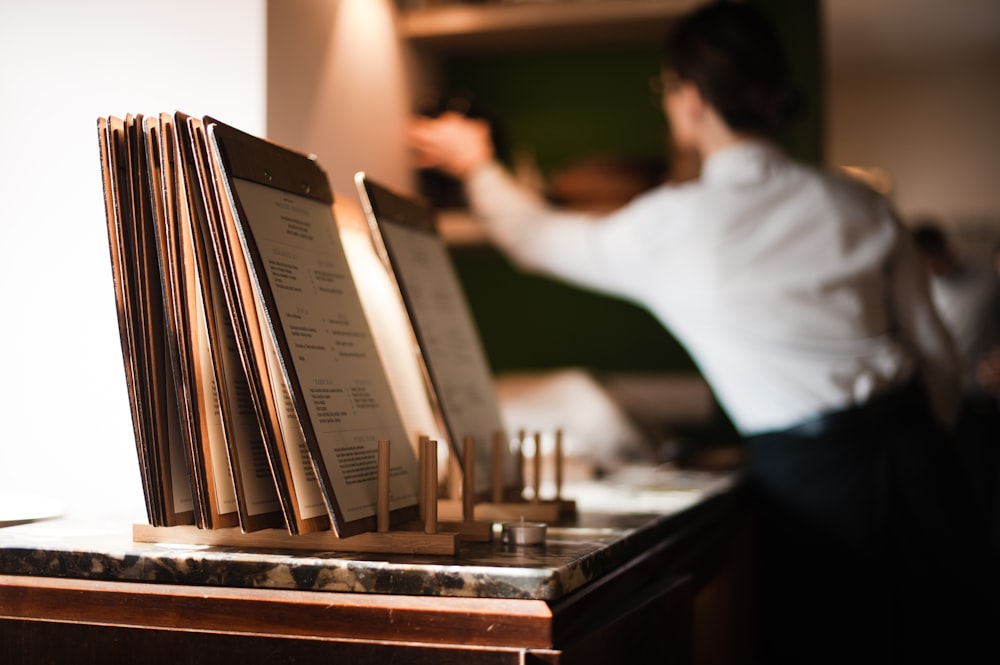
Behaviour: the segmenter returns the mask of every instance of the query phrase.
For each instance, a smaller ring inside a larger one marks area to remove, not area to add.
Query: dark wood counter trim
[[[204,587],[15,576],[0,576],[0,615],[5,618],[239,634],[297,636],[403,641],[421,643],[452,643],[460,635],[459,644],[482,646],[516,645],[543,648],[551,646],[551,610],[544,601],[496,599],[420,597],[409,596]]]

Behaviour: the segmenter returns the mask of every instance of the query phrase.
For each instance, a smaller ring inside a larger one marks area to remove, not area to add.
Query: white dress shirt
[[[688,350],[736,427],[745,435],[789,427],[823,412],[866,401],[870,396],[905,382],[918,370],[930,389],[939,415],[950,421],[957,406],[959,365],[954,345],[931,305],[926,276],[915,249],[884,198],[857,183],[795,163],[769,143],[747,141],[711,154],[696,182],[658,187],[613,214],[602,217],[559,211],[518,185],[498,163],[487,164],[470,174],[465,183],[474,212],[482,218],[493,241],[523,268],[538,271],[642,305],[661,321]]]

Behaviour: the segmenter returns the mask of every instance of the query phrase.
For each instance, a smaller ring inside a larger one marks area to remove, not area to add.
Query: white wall
[[[355,199],[353,174],[360,169],[389,186],[405,190],[412,189],[412,172],[407,152],[406,129],[412,107],[405,49],[398,37],[394,3],[390,0],[272,0],[268,1],[268,136],[274,141],[314,155],[327,172],[335,194]]]
[[[886,170],[891,179],[893,200],[907,222],[929,214],[967,239],[979,239],[984,245],[990,235],[1000,234],[1000,149],[1000,4],[992,0],[878,0],[825,0],[827,74],[825,148],[829,165],[877,166]]]
[[[1000,196],[996,195],[1000,174],[1000,56],[995,62],[935,63],[910,68],[866,69],[842,73],[830,79],[829,98],[829,157],[833,164],[879,165],[887,169],[893,178],[895,200],[903,213],[909,215],[931,212],[953,218],[1000,217]]]
[[[194,115],[210,114],[254,134],[263,134],[265,125],[265,0],[175,0],[167,4],[130,0],[0,0],[0,268],[0,347],[4,353],[0,395],[0,494],[31,492],[61,500],[70,514],[126,511],[144,513],[117,329],[96,134],[97,116],[181,110]]]

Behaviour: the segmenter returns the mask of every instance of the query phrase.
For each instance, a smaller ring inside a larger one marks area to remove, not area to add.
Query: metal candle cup
[[[519,521],[521,522],[509,522],[502,525],[501,543],[508,545],[539,545],[544,544],[546,537],[546,531],[547,525],[544,523]]]

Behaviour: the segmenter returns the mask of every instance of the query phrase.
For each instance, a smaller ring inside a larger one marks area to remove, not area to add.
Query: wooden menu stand
[[[418,531],[368,532],[340,539],[332,530],[293,535],[282,529],[268,529],[244,534],[239,528],[201,529],[194,526],[157,527],[141,524],[133,524],[133,538],[134,542],[182,544],[285,550],[298,550],[412,554],[455,555],[457,533],[440,533],[428,534]]]
[[[535,435],[534,473],[533,477],[534,491],[530,501],[519,497],[523,491],[523,468],[524,458],[520,448],[524,438],[523,432],[519,435],[517,456],[519,485],[516,499],[504,495],[502,468],[502,456],[505,443],[501,432],[495,433],[493,443],[492,474],[492,500],[487,502],[474,502],[475,492],[463,484],[463,494],[461,500],[452,499],[438,501],[438,512],[447,519],[463,519],[480,523],[502,522],[522,519],[530,521],[551,523],[576,516],[576,502],[562,498],[562,432],[557,430],[555,462],[556,476],[556,495],[554,499],[542,499],[540,493],[541,476],[540,433]],[[467,439],[465,460],[473,459],[468,447],[472,443]],[[472,477],[472,469],[467,467],[462,477]],[[456,472],[456,466],[451,467],[451,472]]]
[[[516,521],[522,518],[527,521],[552,523],[560,519],[560,507],[556,504],[549,502],[534,503],[530,501],[509,501],[507,502],[488,502],[476,503],[474,511],[474,519],[479,522],[486,523]],[[459,515],[459,507],[457,502],[445,500],[439,503],[439,508],[444,516],[453,517]]]
[[[379,441],[378,462],[378,475],[377,530],[343,538],[331,530],[300,534],[290,534],[287,530],[271,529],[245,533],[238,528],[204,529],[193,526],[158,527],[142,524],[133,524],[133,542],[203,545],[248,548],[379,553],[442,555],[455,555],[459,533],[453,530],[439,530],[436,511],[436,441],[430,441],[421,448],[421,473],[433,474],[434,481],[428,482],[426,475],[420,480],[425,492],[419,496],[424,522],[407,524],[393,530],[389,530],[389,441]]]

